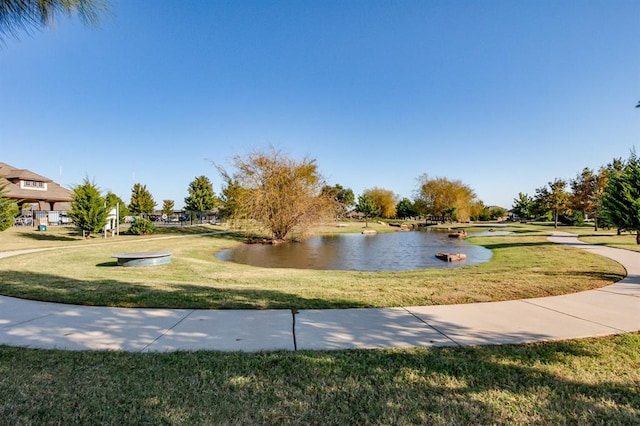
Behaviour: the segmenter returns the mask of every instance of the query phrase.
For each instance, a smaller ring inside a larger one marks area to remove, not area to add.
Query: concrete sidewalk
[[[25,300],[0,296],[0,344],[37,348],[54,348],[74,350],[120,350],[141,352],[191,350],[251,351],[276,350],[330,350],[364,348],[455,346],[518,343],[609,335],[640,330],[640,253],[580,243],[573,234],[556,233],[548,240],[572,246],[614,259],[625,267],[628,275],[622,281],[600,289],[561,296],[500,302],[439,306],[368,309],[303,310],[295,314],[288,310],[232,310],[136,309],[75,306]],[[26,251],[10,253],[15,256]]]

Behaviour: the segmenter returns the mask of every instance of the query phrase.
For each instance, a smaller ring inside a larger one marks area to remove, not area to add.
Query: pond
[[[492,255],[490,250],[480,246],[473,245],[462,239],[450,238],[446,232],[422,231],[383,233],[373,235],[353,234],[345,234],[330,236],[313,237],[301,242],[295,242],[277,245],[245,244],[232,249],[224,250],[217,254],[217,258],[222,260],[262,267],[308,269],[331,270],[380,271],[396,271],[432,268],[454,268],[466,265],[472,265],[489,261]],[[468,258],[460,262],[446,262],[438,259],[434,256],[439,252],[464,253]],[[469,235],[490,235],[483,232]],[[504,232],[492,232],[491,235],[504,234]]]

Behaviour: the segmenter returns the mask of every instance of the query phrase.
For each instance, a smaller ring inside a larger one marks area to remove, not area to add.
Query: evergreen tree
[[[396,216],[399,218],[406,218],[410,217],[417,216],[417,213],[413,204],[410,199],[405,197],[399,201],[396,207]]]
[[[189,185],[188,192],[189,196],[185,198],[185,206],[186,210],[191,212],[206,213],[211,212],[217,204],[217,199],[215,195],[211,181],[205,176],[202,175],[195,178]]]
[[[15,219],[19,211],[17,205],[14,200],[12,200],[6,197],[6,188],[8,184],[5,182],[4,184],[0,184],[0,231],[4,231],[14,225]]]
[[[170,217],[174,214],[175,204],[173,200],[163,200],[163,206],[161,211],[163,215],[167,215],[165,216]]]
[[[100,192],[95,183],[85,178],[82,184],[73,187],[73,199],[71,203],[72,210],[68,214],[78,229],[85,232],[89,238],[92,233],[98,233],[104,228],[108,214],[105,198],[101,196]]]
[[[146,186],[139,183],[135,183],[132,189],[131,200],[129,206],[129,210],[131,214],[135,216],[153,213],[156,204],[151,194],[147,189]]]
[[[602,200],[606,215],[610,222],[614,224],[619,230],[636,231],[636,242],[640,245],[640,161],[633,151],[631,155],[621,170],[617,172],[612,171],[609,174],[608,184]]]

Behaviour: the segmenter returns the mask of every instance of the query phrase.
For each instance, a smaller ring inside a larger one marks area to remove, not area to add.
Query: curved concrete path
[[[190,350],[250,351],[275,350],[330,350],[364,348],[456,346],[519,343],[609,335],[640,330],[640,253],[580,243],[573,234],[556,233],[548,240],[581,249],[614,259],[626,268],[628,276],[620,282],[600,289],[561,296],[498,302],[440,306],[368,309],[303,310],[296,314],[286,310],[232,310],[137,309],[75,306],[25,300],[0,296],[0,344],[37,348],[53,348],[73,350],[119,350],[140,352]],[[0,253],[0,258],[40,250],[21,251]]]

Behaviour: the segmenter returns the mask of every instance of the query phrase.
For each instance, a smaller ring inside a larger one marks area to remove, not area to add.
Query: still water
[[[448,233],[429,231],[384,233],[375,235],[347,234],[332,236],[313,237],[301,242],[294,242],[277,245],[247,244],[223,251],[217,254],[217,259],[262,267],[308,269],[332,270],[381,271],[395,271],[431,268],[454,268],[466,265],[473,265],[490,260],[492,254],[489,249],[471,244],[462,239],[448,237]],[[459,262],[445,262],[434,257],[437,252],[463,253],[467,255],[466,260]]]

